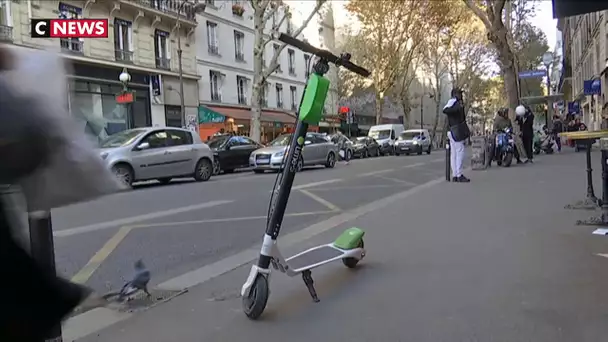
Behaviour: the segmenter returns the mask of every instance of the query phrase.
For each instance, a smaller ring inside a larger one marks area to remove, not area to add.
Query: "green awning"
[[[198,111],[198,122],[199,124],[206,123],[224,123],[226,119],[227,118],[223,115],[207,107],[200,105],[199,104]]]

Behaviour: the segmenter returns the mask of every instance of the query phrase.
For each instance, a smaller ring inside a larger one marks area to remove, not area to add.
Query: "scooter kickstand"
[[[316,291],[314,287],[314,282],[311,275],[311,271],[310,270],[306,270],[302,272],[302,278],[304,282],[307,287],[310,294],[312,298],[315,303],[320,301],[317,295]]]

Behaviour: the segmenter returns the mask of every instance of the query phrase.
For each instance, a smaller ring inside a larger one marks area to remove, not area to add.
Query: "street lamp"
[[[550,67],[554,60],[554,53],[548,51],[543,54],[542,59],[544,65],[546,69],[546,73],[547,93],[548,97],[547,98],[547,111],[545,119],[545,123],[548,128],[549,125],[549,114],[551,110],[552,106],[552,102],[550,97],[551,93]]]
[[[182,0],[177,12],[176,21],[176,27],[178,31],[177,38],[177,42],[178,66],[180,89],[180,95],[184,94],[183,70],[182,59],[181,34],[180,25],[182,12],[186,5],[191,3],[187,0]],[[180,96],[180,105],[181,123],[183,129],[185,126],[185,106],[184,97]],[[196,13],[202,12],[206,9],[206,4],[198,2],[193,5],[193,12],[196,16]]]
[[[122,83],[123,87],[123,91],[127,91],[128,89],[128,81],[129,83],[131,79],[131,75],[128,72],[126,68],[123,68],[123,69],[119,76],[119,81]]]
[[[123,87],[122,91],[116,98],[117,103],[124,105],[125,112],[126,128],[129,129],[133,128],[134,123],[131,117],[131,105],[134,100],[134,96],[133,92],[129,91],[128,84],[131,80],[131,76],[128,72],[126,68],[123,68],[122,72],[120,73],[118,78]]]

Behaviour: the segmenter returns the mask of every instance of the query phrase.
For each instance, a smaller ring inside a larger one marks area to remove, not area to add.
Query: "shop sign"
[[[223,123],[227,120],[225,116],[210,109],[204,106],[199,106],[198,109],[198,120],[199,124],[202,123]]]

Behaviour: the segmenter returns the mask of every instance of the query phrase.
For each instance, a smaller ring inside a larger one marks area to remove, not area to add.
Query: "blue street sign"
[[[568,114],[580,114],[580,106],[579,102],[568,102]]]
[[[597,95],[601,94],[601,83],[600,79],[597,79],[593,80],[585,80],[584,83],[584,95]]]
[[[528,71],[523,71],[519,73],[519,78],[533,78],[542,77],[546,75],[546,71],[544,70],[530,70]]]

